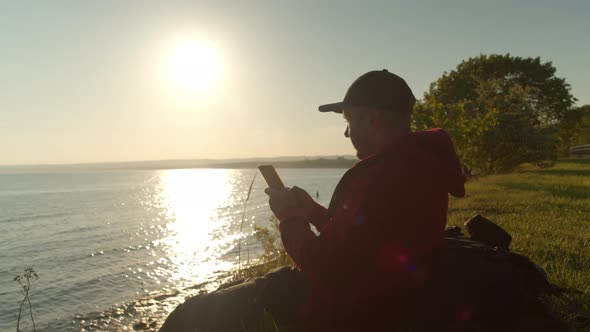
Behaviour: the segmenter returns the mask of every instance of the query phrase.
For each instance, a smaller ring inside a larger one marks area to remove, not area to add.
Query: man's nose
[[[345,130],[344,135],[346,138],[349,138],[349,126],[347,125]]]

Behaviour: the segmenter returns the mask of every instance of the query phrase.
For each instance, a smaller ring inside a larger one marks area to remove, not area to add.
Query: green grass
[[[583,295],[567,295],[560,299],[553,300],[555,310],[573,324],[582,317],[590,318],[590,159],[568,159],[557,162],[554,167],[543,169],[524,164],[516,173],[489,176],[471,180],[466,185],[466,197],[458,199],[452,198],[449,203],[449,225],[461,226],[471,216],[478,213],[500,225],[512,235],[511,251],[526,255],[547,271],[550,281],[562,287],[573,288],[582,291]]]
[[[243,265],[240,265],[238,269],[232,272],[227,282],[234,283],[248,278],[261,276],[273,269],[287,265],[293,265],[294,263],[287,254],[280,240],[280,235],[278,227],[278,221],[273,215],[268,222],[272,225],[268,228],[260,226],[254,226],[256,240],[261,244],[264,254],[257,259],[255,263],[247,262]]]

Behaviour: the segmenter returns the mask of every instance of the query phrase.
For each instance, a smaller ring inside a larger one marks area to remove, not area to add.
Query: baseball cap
[[[405,112],[416,100],[411,90],[404,79],[392,73],[385,69],[367,72],[355,80],[349,88],[342,102],[333,103],[319,106],[319,112],[331,112],[342,113],[343,109],[351,106],[377,108],[399,112]]]

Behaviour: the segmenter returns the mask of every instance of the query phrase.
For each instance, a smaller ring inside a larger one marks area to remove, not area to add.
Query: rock
[[[149,327],[146,323],[142,322],[140,322],[133,325],[133,327],[134,330],[145,330],[149,329]]]
[[[170,294],[164,294],[154,297],[154,300],[159,301],[161,301],[167,299],[167,298],[177,296],[179,293],[179,291],[176,291]]]

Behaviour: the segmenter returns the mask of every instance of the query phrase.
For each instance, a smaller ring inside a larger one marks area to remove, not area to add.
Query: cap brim
[[[320,112],[331,112],[342,113],[344,107],[344,103],[343,102],[339,102],[337,103],[333,103],[319,106],[319,108],[318,108]]]

